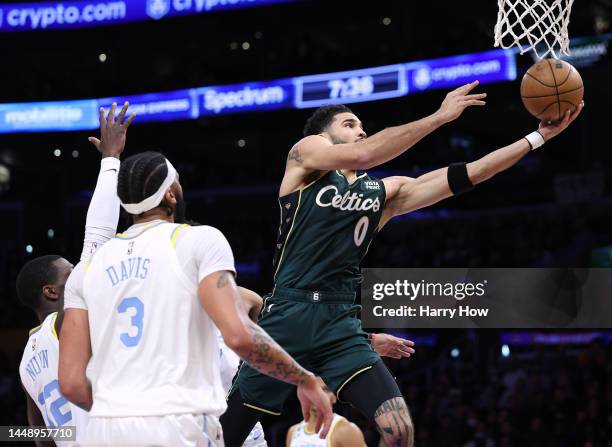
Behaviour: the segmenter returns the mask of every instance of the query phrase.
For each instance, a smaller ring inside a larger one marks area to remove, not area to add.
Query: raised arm
[[[297,386],[303,413],[306,420],[310,414],[310,407],[314,405],[318,410],[320,416],[316,432],[323,426],[322,438],[329,430],[333,417],[329,396],[324,392],[323,382],[301,366],[288,354],[261,328],[251,321],[246,313],[232,273],[227,271],[219,271],[210,274],[201,280],[197,291],[202,305],[220,331],[227,346],[254,368],[263,373],[277,379]]]
[[[478,81],[474,81],[448,93],[439,110],[423,119],[399,126],[387,128],[365,139],[355,143],[339,144],[333,144],[326,138],[316,135],[306,137],[296,144],[289,153],[288,162],[294,166],[309,170],[319,170],[324,171],[338,169],[368,169],[386,162],[395,158],[413,146],[423,138],[444,124],[457,119],[466,108],[473,105],[484,105],[485,94],[472,94],[468,93],[478,85]]]
[[[391,177],[384,179],[385,186],[387,193],[387,199],[379,227],[384,226],[392,217],[406,213],[429,206],[472,186],[485,181],[497,174],[511,167],[532,150],[565,130],[579,115],[584,105],[582,102],[572,115],[568,112],[561,122],[552,124],[541,123],[538,131],[508,146],[498,149],[475,161],[464,165],[454,165],[449,173],[449,167],[442,168],[423,175],[417,178],[401,177]]]
[[[107,118],[105,109],[101,107],[99,112],[100,130],[100,139],[93,137],[88,139],[98,150],[102,156],[101,166],[96,185],[87,213],[84,242],[80,259],[83,260],[89,257],[96,249],[114,236],[118,222],[120,206],[117,194],[117,177],[120,166],[120,158],[125,146],[127,129],[136,116],[133,112],[126,120],[129,103],[125,102],[119,114],[115,117],[117,105],[113,102]]]

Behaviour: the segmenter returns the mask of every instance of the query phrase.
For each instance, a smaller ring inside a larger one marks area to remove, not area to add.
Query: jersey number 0
[[[354,242],[357,247],[361,246],[366,236],[368,230],[369,224],[369,220],[368,216],[362,216],[358,221],[355,228],[354,233]]]

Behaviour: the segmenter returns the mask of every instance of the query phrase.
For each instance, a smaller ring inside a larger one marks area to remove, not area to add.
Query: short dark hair
[[[353,113],[351,109],[344,105],[338,104],[340,105],[329,105],[318,108],[308,119],[304,128],[304,136],[317,135],[325,131],[332,122],[335,116],[340,113]]]
[[[49,284],[53,284],[57,279],[58,270],[54,263],[62,257],[58,255],[47,255],[38,257],[29,261],[22,267],[17,276],[16,283],[16,290],[19,300],[26,306],[34,310],[40,307],[42,295],[42,287]]]
[[[117,194],[122,203],[131,204],[138,203],[151,196],[157,191],[164,181],[168,173],[168,169],[164,155],[158,152],[148,151],[131,156],[123,161],[119,171],[117,185]]]

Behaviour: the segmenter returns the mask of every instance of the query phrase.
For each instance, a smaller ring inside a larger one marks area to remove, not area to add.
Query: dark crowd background
[[[327,0],[242,10],[124,26],[78,30],[3,34],[0,42],[3,58],[0,103],[105,97],[314,74],[441,57],[492,49],[497,2],[474,0],[462,2],[346,2]],[[612,58],[607,53],[595,65],[579,68],[585,84],[585,108],[579,120],[563,134],[510,169],[470,192],[391,222],[372,245],[364,265],[372,267],[574,267],[612,266],[612,218],[610,118]],[[407,399],[415,422],[417,446],[570,446],[575,447],[612,446],[612,363],[608,338],[600,337],[588,343],[527,344],[502,357],[499,330],[415,332],[406,335],[425,340],[412,359],[388,362]],[[132,126],[124,156],[145,150],[164,151],[180,172],[190,218],[222,229],[233,248],[242,284],[264,294],[272,288],[272,258],[278,222],[276,195],[289,149],[298,140],[310,109],[201,118],[196,121]],[[86,211],[98,170],[99,155],[87,141],[88,132],[0,135],[0,163],[10,169],[10,180],[0,185],[0,397],[0,425],[25,425],[25,402],[17,371],[28,328],[38,325],[33,314],[19,304],[14,291],[16,273],[25,261],[36,256],[57,252],[76,264],[81,249]],[[534,60],[521,56],[517,81],[478,87],[488,93],[486,108],[469,110],[457,121],[440,129],[403,156],[370,172],[374,175],[418,175],[456,161],[471,161],[536,129],[537,123],[523,108],[519,95],[519,79]],[[433,91],[418,95],[351,106],[371,133],[434,113],[447,92]],[[610,0],[582,0],[575,5],[570,28],[571,36],[588,36],[610,31],[612,7]],[[372,427],[346,406],[338,409],[360,424],[371,446],[377,443]],[[283,439],[287,421],[265,420],[269,436]],[[461,355],[452,358],[451,349],[460,349]],[[102,52],[108,56],[103,64],[97,56]]]

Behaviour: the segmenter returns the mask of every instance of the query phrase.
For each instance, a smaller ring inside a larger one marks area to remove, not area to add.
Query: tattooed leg
[[[377,428],[381,436],[380,447],[413,447],[414,443],[414,430],[409,411],[403,397],[397,397],[383,402],[377,410],[374,416]]]

